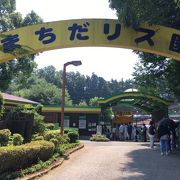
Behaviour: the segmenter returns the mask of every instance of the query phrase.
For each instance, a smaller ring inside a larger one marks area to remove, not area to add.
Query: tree
[[[92,97],[89,101],[89,105],[92,106],[97,106],[98,100],[101,98],[95,97],[93,99]]]
[[[30,75],[33,70],[36,66],[36,64],[34,61],[35,55],[29,55],[21,58],[15,59],[5,63],[1,63],[0,66],[0,90],[4,91],[6,90],[13,79],[15,77],[19,76],[19,80],[24,83],[26,80]],[[0,3],[0,32],[3,32],[28,25],[34,24],[42,22],[42,19],[34,12],[33,11],[30,13],[23,19],[21,14],[16,12],[15,13],[16,8],[16,4],[15,0],[2,0]],[[0,36],[1,41],[3,37]]]
[[[156,24],[168,26],[168,27],[179,28],[180,20],[180,1],[178,0],[165,0],[167,1],[159,0],[113,0],[109,0],[111,9],[116,9],[119,20],[125,25],[137,28],[141,23]]]
[[[165,79],[167,68],[169,63],[167,59],[160,57],[162,56],[158,56],[147,53],[139,53],[140,60],[141,61],[137,63],[135,67],[134,66],[135,71],[133,74],[134,78],[135,76],[136,83],[141,91],[145,91],[147,93],[153,94],[158,96],[158,95],[162,96],[166,94],[170,95],[170,88],[169,90],[167,82]]]
[[[107,81],[93,73],[92,76],[85,76],[76,71],[76,73],[72,72],[68,72],[66,78],[67,76],[66,89],[66,103],[70,105],[70,104],[87,105],[87,104],[92,105],[96,105],[95,98],[97,101],[97,97],[101,97],[105,98],[114,94],[120,93],[127,89],[132,88],[132,80],[128,80],[124,81],[123,79],[120,81],[115,80]],[[15,77],[11,83],[7,91],[12,94],[16,95],[33,100],[39,102],[49,104],[47,103],[53,104],[57,103],[58,105],[60,101],[59,99],[61,91],[60,92],[62,76],[62,71],[56,71],[55,67],[51,66],[46,67],[41,69],[35,69],[31,75],[24,84],[19,77]]]
[[[173,28],[180,29],[180,0],[165,0],[167,1],[159,0],[125,0],[127,1],[121,0],[109,0],[111,8],[116,9],[119,20],[126,26],[130,26],[136,29],[140,26],[141,23],[155,24],[162,25]],[[180,94],[179,87],[180,81],[179,74],[180,62],[171,60],[172,61],[167,61],[167,58],[161,56],[157,56],[152,54],[135,51],[139,55],[140,61],[135,68],[134,77],[137,84],[147,91],[151,91],[152,93],[159,94],[166,94],[171,91],[176,97],[180,99]]]
[[[86,101],[82,101],[77,105],[82,106],[87,106],[87,105]]]
[[[109,122],[111,122],[113,113],[112,109],[108,108],[102,108],[102,109],[99,119],[100,117],[100,121]]]
[[[48,82],[44,79],[40,79],[34,76],[30,78],[26,81],[30,83],[26,84],[26,87],[22,88],[24,86],[18,86],[20,87],[14,86],[13,85],[11,91],[14,87],[14,91],[17,87],[17,90],[12,92],[14,95],[26,98],[43,104],[60,104],[61,100],[61,93],[62,95],[61,89],[54,85],[50,83],[46,83]],[[72,105],[72,102],[69,95],[66,90],[65,97],[65,104],[68,105]]]
[[[43,67],[45,68],[39,69],[37,70],[36,73],[39,78],[43,78],[49,83],[51,83],[59,87],[61,86],[60,78],[62,77],[60,75],[61,73],[55,70],[57,69],[55,67],[51,65],[52,66]]]
[[[75,72],[71,72],[67,73],[67,90],[70,95],[70,96],[72,99],[74,104],[79,104],[79,103],[84,101],[86,100],[85,95],[85,89],[86,85],[85,80],[85,76],[80,74],[79,72],[73,73]]]

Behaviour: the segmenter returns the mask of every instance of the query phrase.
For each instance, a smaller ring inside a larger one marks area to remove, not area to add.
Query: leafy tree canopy
[[[29,55],[21,58],[15,59],[5,63],[1,63],[0,66],[0,90],[4,91],[6,90],[13,79],[18,76],[21,82],[25,82],[26,80],[30,75],[33,70],[36,66],[36,64],[34,61],[35,55]],[[11,30],[17,28],[25,26],[42,22],[42,19],[33,11],[32,11],[23,19],[22,15],[20,13],[16,12],[15,13],[16,7],[16,1],[14,0],[1,0],[0,3],[0,33],[3,32]],[[0,41],[3,37],[0,36]]]
[[[126,26],[130,26],[136,29],[142,23],[155,24],[162,25],[173,28],[180,29],[180,0],[137,0],[109,0],[111,9],[116,9],[119,20]],[[166,96],[171,93],[175,97],[180,99],[180,86],[179,88],[180,80],[179,74],[180,66],[180,62],[171,60],[172,61],[167,61],[167,58],[160,56],[158,56],[148,53],[134,51],[139,55],[140,61],[135,67],[134,78],[137,84],[140,88],[155,94]]]
[[[56,86],[56,85],[49,83],[44,79],[43,78],[39,79],[37,76],[33,75],[27,80],[27,82],[25,86],[21,84],[17,85],[16,83],[12,83],[10,87],[11,93],[12,93],[17,96],[23,97],[43,104],[60,104],[61,100],[61,89]],[[69,95],[66,91],[65,98],[66,105],[72,105],[72,101]]]
[[[107,81],[93,73],[92,76],[84,76],[78,72],[74,73],[75,72],[68,72],[66,78],[67,76],[66,89],[66,98],[65,100],[67,105],[73,104],[86,105],[96,105],[97,97],[106,97],[115,94],[123,92],[125,90],[133,87],[133,81],[129,80],[124,81],[123,78],[120,82],[116,80]],[[60,89],[61,87],[62,71],[56,71],[55,67],[51,66],[46,67],[41,69],[36,69],[26,83],[21,83],[18,77],[13,80],[8,90],[9,93],[30,99],[45,104],[59,104],[60,102],[61,91]]]
[[[170,27],[179,28],[180,20],[180,1],[178,0],[137,0],[109,0],[111,8],[116,9],[118,17],[121,22],[127,26],[137,27],[139,24],[144,23],[154,24],[165,25]]]

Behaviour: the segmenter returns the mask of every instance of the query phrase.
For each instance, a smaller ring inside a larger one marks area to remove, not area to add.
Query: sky
[[[126,79],[132,78],[133,68],[138,59],[137,55],[132,52],[132,50],[124,49],[120,48],[116,48],[108,47],[110,48],[100,47],[78,47],[74,48],[70,48],[54,50],[44,52],[37,56],[35,60],[38,65],[38,68],[42,68],[47,66],[52,65],[58,70],[63,70],[63,64],[69,61],[78,60],[82,60],[82,65],[77,67],[73,66],[67,66],[67,72],[72,71],[76,72],[77,71],[84,75],[90,76],[93,72],[97,75],[103,78],[108,81],[112,79],[121,80],[123,77],[124,81]],[[109,8],[108,0],[16,0],[16,10],[21,13],[23,17],[32,10],[36,12],[43,20],[45,22],[57,21],[64,20],[74,19],[91,18],[117,19],[116,12]]]

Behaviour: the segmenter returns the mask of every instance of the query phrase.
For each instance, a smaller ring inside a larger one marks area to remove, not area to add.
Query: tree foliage
[[[4,91],[6,90],[13,79],[13,78],[18,76],[21,82],[25,82],[26,80],[30,75],[33,70],[36,66],[36,64],[34,61],[35,55],[29,55],[21,58],[15,59],[5,63],[1,63],[0,66],[0,90]],[[25,26],[42,22],[42,19],[33,11],[27,15],[23,20],[23,18],[21,14],[17,12],[15,12],[16,8],[16,1],[14,0],[1,0],[0,3],[0,33],[3,32],[11,30],[17,28]],[[1,41],[3,37],[0,36]]]
[[[169,27],[180,29],[180,0],[137,0],[109,0],[111,8],[116,9],[119,20],[126,26],[135,28],[139,27],[142,23],[163,25]],[[179,88],[180,81],[179,74],[180,66],[180,62],[172,60],[167,62],[167,58],[160,56],[155,55],[148,53],[134,51],[139,55],[140,61],[135,67],[134,78],[136,82],[141,88],[154,94],[164,95],[165,96],[171,94],[176,97],[180,99],[180,86]]]
[[[45,79],[41,78],[36,77],[38,76],[32,75],[27,81],[26,85],[21,84],[17,85],[16,83],[12,83],[10,87],[10,90],[14,95],[26,98],[43,104],[60,104],[61,98],[61,89],[59,88],[55,85],[51,83],[48,83]],[[68,93],[66,91],[65,98],[66,105],[72,105],[72,102]]]
[[[85,76],[76,71],[76,73],[72,72],[68,72],[66,78],[67,76],[66,89],[66,95],[65,99],[66,105],[76,104],[77,105],[97,105],[96,103],[98,98],[110,96],[114,94],[120,93],[127,89],[132,88],[133,85],[131,80],[124,81],[123,78],[120,82],[116,80],[107,81],[93,73],[91,76]],[[56,71],[55,67],[51,66],[46,67],[41,69],[36,69],[28,80],[26,84],[20,82],[18,78],[14,79],[10,86],[8,90],[9,93],[26,98],[39,102],[43,104],[60,104],[61,90],[62,71]]]
[[[165,25],[169,27],[178,28],[180,28],[179,26],[180,22],[180,1],[178,0],[127,0],[109,0],[110,4],[110,7],[116,10],[117,12],[118,17],[121,22],[127,26],[136,27],[137,27],[142,23]]]

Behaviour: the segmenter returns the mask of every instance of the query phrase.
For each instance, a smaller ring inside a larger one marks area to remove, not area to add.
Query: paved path
[[[68,160],[63,162],[63,164],[42,177],[38,180],[180,180],[180,154],[174,153],[168,156],[160,156],[159,148],[152,150],[148,147],[148,143],[132,142],[109,142],[99,143],[95,142],[83,141],[86,146],[82,149],[72,154]]]

